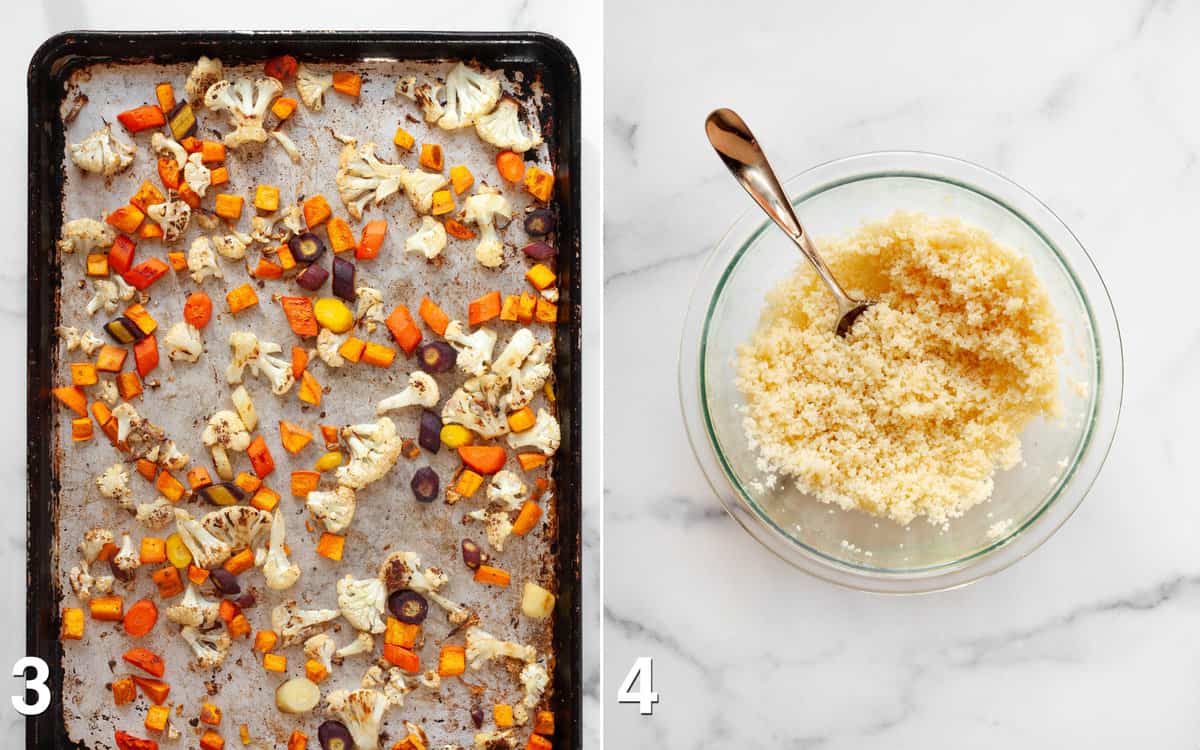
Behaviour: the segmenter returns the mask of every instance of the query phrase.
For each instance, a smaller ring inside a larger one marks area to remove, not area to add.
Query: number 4
[[[653,664],[652,657],[639,657],[623,680],[617,692],[617,699],[619,703],[638,703],[640,715],[653,715],[653,705],[659,702],[659,694],[653,691]],[[642,690],[633,691],[634,684],[640,682]]]

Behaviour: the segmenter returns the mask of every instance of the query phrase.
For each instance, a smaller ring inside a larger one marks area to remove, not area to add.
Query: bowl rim
[[[1096,380],[1087,427],[1068,466],[1037,508],[1004,536],[956,560],[920,568],[891,569],[856,565],[812,547],[787,534],[751,499],[728,464],[710,422],[706,399],[705,348],[712,309],[729,277],[749,248],[772,224],[753,205],[740,214],[703,262],[691,295],[680,348],[679,374],[680,404],[693,454],[726,511],[750,534],[780,558],[811,575],[848,588],[891,594],[923,593],[958,587],[1003,570],[1037,549],[1067,521],[1093,486],[1110,450],[1118,424],[1123,393],[1123,347],[1112,299],[1092,258],[1063,220],[1031,192],[999,173],[966,160],[922,151],[878,151],[852,155],[819,164],[784,181],[784,188],[794,206],[826,191],[852,182],[891,177],[907,177],[937,181],[974,193],[1006,210],[1040,237],[1072,282],[1088,316],[1095,357]]]

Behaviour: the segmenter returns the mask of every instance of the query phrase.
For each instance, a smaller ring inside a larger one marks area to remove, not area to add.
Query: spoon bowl
[[[721,108],[709,113],[705,123],[706,133],[711,145],[738,182],[773,221],[793,242],[814,267],[818,275],[835,299],[839,313],[835,328],[836,335],[844,337],[871,302],[857,299],[846,293],[819,255],[807,232],[803,228],[755,136],[741,117],[731,109]]]

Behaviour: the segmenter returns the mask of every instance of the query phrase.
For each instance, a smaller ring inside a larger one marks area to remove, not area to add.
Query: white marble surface
[[[605,732],[608,746],[671,748],[1125,748],[1135,744],[1185,749],[1200,746],[1200,558],[1196,555],[1200,512],[1191,482],[1200,445],[1200,327],[1192,308],[1200,262],[1193,226],[1200,186],[1199,4],[1180,2],[818,2],[710,4],[608,0],[606,79],[606,257]],[[692,281],[702,258],[748,201],[708,149],[701,120],[715,106],[732,106],[745,114],[785,175],[832,158],[875,149],[920,149],[956,155],[998,170],[1031,190],[1057,211],[1092,253],[1110,287],[1124,333],[1126,364],[1125,412],[1111,458],[1081,510],[1043,548],[1004,573],[963,590],[917,598],[882,598],[838,589],[794,571],[765,551],[726,516],[695,467],[680,419],[676,388],[678,338]],[[660,702],[651,718],[614,701],[618,681],[641,655],[654,656]]]
[[[583,160],[584,302],[585,454],[585,742],[590,748],[599,746],[599,540],[601,385],[600,321],[602,261],[602,126],[603,59],[601,6],[585,0],[496,0],[492,2],[406,3],[366,0],[334,6],[312,1],[249,3],[220,0],[193,7],[175,4],[153,5],[105,0],[39,0],[10,4],[0,32],[0,98],[7,106],[0,118],[0,196],[0,226],[8,227],[9,242],[0,247],[0,350],[11,353],[0,373],[2,390],[18,400],[26,387],[23,357],[10,355],[25,351],[25,287],[26,154],[25,71],[35,48],[51,34],[70,29],[171,29],[175,28],[300,29],[533,30],[548,32],[566,41],[580,61],[584,93]],[[25,630],[23,612],[26,546],[24,515],[24,419],[14,417],[0,437],[0,484],[12,488],[8,514],[12,521],[0,533],[0,597],[12,615],[0,629],[0,673],[6,674],[24,652]],[[24,747],[24,723],[4,697],[0,697],[0,748]],[[11,677],[2,681],[6,695],[18,694],[21,683]]]

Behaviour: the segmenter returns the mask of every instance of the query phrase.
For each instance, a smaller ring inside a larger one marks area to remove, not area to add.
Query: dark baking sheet
[[[543,131],[548,137],[557,180],[556,199],[559,210],[560,323],[556,330],[556,376],[562,443],[554,468],[558,508],[556,553],[559,596],[554,639],[553,706],[558,720],[555,747],[578,747],[581,742],[581,499],[580,416],[581,408],[580,337],[580,90],[578,65],[568,48],[553,37],[532,33],[352,32],[67,32],[51,38],[36,51],[28,71],[29,106],[28,351],[28,544],[27,631],[28,651],[50,664],[50,687],[55,700],[43,715],[28,718],[26,748],[83,747],[68,741],[62,716],[62,649],[59,643],[58,582],[54,571],[57,483],[51,438],[56,423],[48,392],[54,382],[53,331],[60,277],[53,246],[61,224],[64,137],[59,113],[67,78],[80,67],[100,63],[189,62],[204,53],[233,63],[255,61],[286,52],[308,60],[347,61],[381,56],[414,60],[458,58],[475,59],[488,66],[525,71],[540,78],[552,96],[551,106],[543,112]]]

